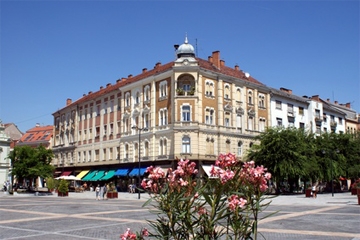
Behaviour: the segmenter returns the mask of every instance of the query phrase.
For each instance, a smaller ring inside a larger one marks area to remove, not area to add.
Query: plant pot
[[[67,197],[68,196],[68,192],[64,193],[58,192],[58,197]]]
[[[108,192],[107,195],[108,200],[109,199],[114,198],[118,198],[118,192]]]
[[[312,190],[310,189],[305,189],[305,197],[312,197],[312,193],[311,195]]]

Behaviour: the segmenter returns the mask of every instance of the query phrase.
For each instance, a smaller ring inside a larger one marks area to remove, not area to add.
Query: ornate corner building
[[[53,149],[55,156],[53,163],[57,168],[76,173],[84,170],[129,168],[139,166],[176,166],[176,159],[187,158],[197,163],[199,167],[213,164],[219,153],[233,152],[240,158],[252,143],[255,136],[271,124],[270,115],[270,89],[237,66],[232,68],[225,65],[224,61],[220,59],[220,52],[215,50],[207,60],[196,57],[193,46],[186,41],[179,46],[175,44],[176,60],[165,64],[158,63],[150,70],[144,68],[140,74],[117,80],[115,84],[108,84],[97,91],[85,94],[75,102],[68,98],[65,107],[53,113],[54,120]],[[203,170],[199,174],[207,174]]]

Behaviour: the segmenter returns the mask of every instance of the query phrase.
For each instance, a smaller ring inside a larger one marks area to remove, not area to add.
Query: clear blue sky
[[[67,97],[77,101],[85,93],[97,90],[108,83],[115,83],[118,78],[139,74],[143,68],[152,69],[156,62],[166,63],[174,60],[174,44],[182,44],[187,33],[189,41],[197,50],[198,56],[205,59],[214,51],[219,50],[222,58],[229,67],[236,65],[266,85],[276,88],[285,87],[293,90],[294,94],[301,96],[319,95],[324,99],[336,100],[341,103],[350,102],[353,109],[360,113],[360,98],[359,1],[203,1],[0,1],[1,12],[0,99],[0,119],[5,123],[14,122],[22,132],[30,129],[37,123],[44,125],[53,125],[52,113],[64,107]]]

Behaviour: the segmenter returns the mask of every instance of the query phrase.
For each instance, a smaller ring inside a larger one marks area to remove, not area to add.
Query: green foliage
[[[57,180],[53,179],[55,178],[50,177],[46,178],[47,189],[48,188],[49,190],[53,190],[53,189],[57,188]]]
[[[65,193],[69,191],[68,184],[69,186],[69,182],[63,179],[61,179],[59,183],[58,190],[58,192],[63,193]]]
[[[268,170],[272,173],[275,181],[279,182],[285,179],[292,180],[296,180],[300,178],[305,179],[330,181],[332,177],[339,177],[356,178],[360,177],[360,134],[344,134],[326,133],[315,137],[314,134],[307,132],[302,129],[277,127],[270,128],[256,138],[260,144],[255,144],[249,151],[247,158],[254,160],[257,164],[266,166]]]
[[[37,177],[47,178],[52,176],[54,169],[54,167],[50,165],[51,161],[53,157],[53,153],[52,150],[44,148],[41,144],[39,147],[33,148],[29,146],[16,146],[12,152],[10,152],[9,157],[11,161],[13,168],[13,174],[19,179],[33,179]]]

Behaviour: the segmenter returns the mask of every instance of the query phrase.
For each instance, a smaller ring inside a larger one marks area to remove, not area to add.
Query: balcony
[[[318,116],[316,117],[315,118],[315,124],[318,126],[322,124],[323,119]]]

